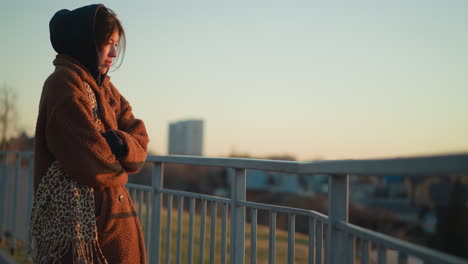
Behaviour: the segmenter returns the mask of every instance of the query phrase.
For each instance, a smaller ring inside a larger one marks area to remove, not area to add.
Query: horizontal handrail
[[[161,189],[160,192],[166,194],[171,194],[177,196],[182,196],[195,199],[204,200],[228,204],[232,204],[233,203],[232,199],[225,198],[221,197],[219,197],[203,194],[190,192],[180,191],[168,189]]]
[[[303,162],[295,161],[285,161],[258,159],[234,158],[218,158],[195,156],[173,155],[164,156],[154,155],[148,155],[147,162],[157,162],[204,166],[212,166],[230,168],[250,169],[300,174],[326,174],[347,175],[351,174],[366,175],[379,175],[398,174],[411,175],[434,174],[468,173],[468,153],[460,153],[462,154],[440,155],[417,157],[409,157],[385,159],[351,160],[334,160]],[[21,156],[28,156],[33,155],[33,151],[8,151],[2,150],[0,155],[7,154],[17,154]]]
[[[139,190],[149,191],[153,191],[153,187],[148,185],[144,185],[138,184],[127,183],[126,186],[129,188],[131,188]]]
[[[170,163],[191,165],[204,166],[210,166],[230,168],[245,169],[250,169],[263,170],[285,172],[298,172],[298,167],[301,162],[286,161],[268,160],[255,159],[237,158],[216,158],[195,156],[175,155],[170,155],[168,156],[148,156],[147,161],[154,162]]]
[[[312,217],[324,223],[328,223],[329,221],[327,216],[318,212],[311,210],[297,208],[289,207],[274,205],[259,203],[243,201],[237,203],[239,204],[237,205],[244,206],[247,208],[252,208],[269,211],[275,211],[273,212],[292,214]]]
[[[335,227],[345,232],[356,236],[356,237],[371,241],[387,248],[402,251],[412,256],[419,258],[424,261],[431,263],[444,264],[467,264],[467,261],[461,258],[450,255],[411,243],[395,238],[389,236],[384,234],[373,231],[342,221],[335,222]]]
[[[167,156],[148,156],[147,161],[166,163],[172,163],[203,166],[211,166],[231,168],[250,169],[301,174],[330,174],[345,175],[349,174],[368,175],[375,175],[402,174],[407,175],[436,174],[468,173],[468,154],[463,154],[443,155],[420,157],[362,160],[339,160],[321,161],[303,162],[254,159],[234,158],[213,158],[194,156],[171,155]]]
[[[290,213],[298,215],[307,216],[313,217],[321,222],[328,223],[328,217],[325,215],[315,211],[306,209],[297,208],[282,206],[259,203],[246,201],[239,201],[238,204],[240,206],[244,206],[248,208],[254,208],[264,210],[269,210],[274,211],[280,213]],[[175,196],[180,196],[202,200],[212,201],[215,202],[228,204],[232,204],[233,200],[228,198],[220,197],[204,194],[182,191],[178,190],[164,189],[160,189],[159,192],[167,194],[171,194]],[[154,189],[150,186],[137,184],[125,184],[129,188],[147,191],[151,191]]]

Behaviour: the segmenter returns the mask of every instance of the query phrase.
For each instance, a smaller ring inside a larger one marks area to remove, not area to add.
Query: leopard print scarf
[[[34,263],[39,264],[59,263],[71,251],[74,264],[108,264],[102,253],[98,240],[95,213],[94,191],[92,187],[82,185],[68,178],[59,161],[54,161],[38,186],[34,200],[32,209],[29,234],[29,247],[28,251],[32,256]],[[88,84],[84,83],[91,102],[92,109],[95,114],[96,126],[99,130],[100,123],[95,96]]]
[[[42,178],[41,182],[37,190],[32,210],[30,229],[30,239],[29,244],[33,253],[33,261],[37,264],[43,264],[55,263],[59,261],[71,250],[73,258],[73,263],[87,264],[96,263],[107,263],[103,255],[97,239],[97,231],[94,212],[95,205],[94,200],[93,188],[79,184],[75,181],[68,178],[64,172],[58,161],[55,161],[48,170],[46,176]]]

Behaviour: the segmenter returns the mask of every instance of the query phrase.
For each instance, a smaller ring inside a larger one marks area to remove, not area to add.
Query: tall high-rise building
[[[169,125],[169,139],[168,150],[169,154],[180,155],[188,155],[203,156],[203,120],[183,120],[181,121],[171,122]]]

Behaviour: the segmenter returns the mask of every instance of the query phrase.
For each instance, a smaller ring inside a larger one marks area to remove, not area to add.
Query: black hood
[[[100,86],[100,80],[103,80],[98,68],[98,56],[95,39],[95,33],[94,29],[95,25],[95,17],[98,9],[105,6],[101,4],[94,4],[71,10],[63,9],[55,13],[49,24],[51,42],[54,49],[57,53],[69,55],[77,60],[90,72]]]

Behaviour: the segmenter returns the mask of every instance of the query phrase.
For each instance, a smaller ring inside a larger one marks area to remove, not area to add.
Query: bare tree
[[[17,123],[18,119],[17,108],[17,98],[18,98],[16,90],[10,86],[9,87],[5,82],[0,89],[0,145],[0,149],[8,149],[8,139],[11,135],[11,134],[16,128]]]

